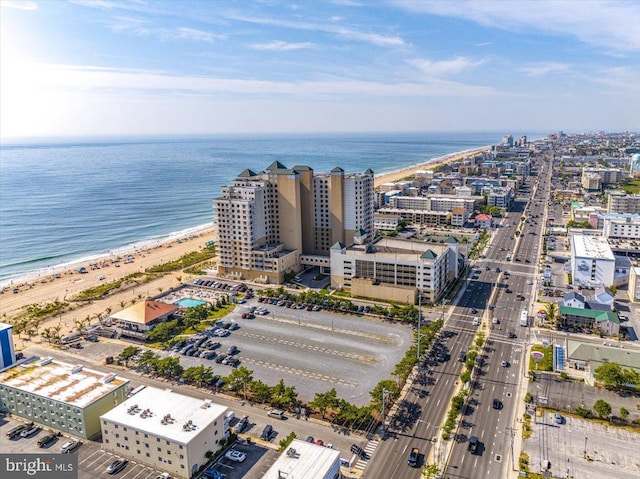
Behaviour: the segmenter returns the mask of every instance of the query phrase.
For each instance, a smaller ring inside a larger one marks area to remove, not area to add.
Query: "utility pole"
[[[382,393],[382,426],[383,440],[386,435],[386,396],[390,391],[387,390],[383,388]]]

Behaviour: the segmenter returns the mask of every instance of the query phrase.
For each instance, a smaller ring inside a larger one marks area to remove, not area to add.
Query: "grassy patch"
[[[544,356],[537,364],[537,369],[536,366],[536,362],[531,358],[529,365],[529,370],[532,371],[538,370],[539,371],[553,371],[553,345],[550,345],[546,348],[541,345],[534,345],[531,349],[532,353],[534,351],[542,352]]]
[[[636,179],[634,180],[628,180],[622,185],[622,189],[626,192],[630,194],[636,194],[640,193],[640,179]]]
[[[197,251],[188,253],[173,261],[157,265],[147,269],[147,272],[154,273],[161,273],[170,272],[183,269],[211,259],[215,256],[215,252],[213,248],[207,248],[202,251]]]
[[[146,275],[142,273],[136,272],[114,281],[103,283],[98,286],[81,291],[81,292],[72,299],[82,301],[98,299],[106,295],[112,291],[119,289],[122,285],[129,282],[137,285],[146,283],[156,278],[156,276]]]

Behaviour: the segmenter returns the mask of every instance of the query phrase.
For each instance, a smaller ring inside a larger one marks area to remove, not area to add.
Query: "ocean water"
[[[88,139],[34,141],[0,144],[0,285],[40,270],[166,238],[212,222],[212,199],[219,195],[220,187],[227,184],[246,167],[260,171],[276,159],[286,166],[307,165],[322,173],[340,165],[346,172],[363,172],[369,168],[378,174],[421,163],[452,153],[500,142],[502,134],[497,132],[443,133],[292,135],[160,138]],[[508,132],[516,138],[522,133]]]

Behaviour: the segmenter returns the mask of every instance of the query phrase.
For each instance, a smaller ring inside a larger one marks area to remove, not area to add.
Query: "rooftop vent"
[[[38,366],[44,366],[52,362],[54,358],[50,357],[44,357],[46,358],[42,358],[38,363]]]
[[[74,374],[79,372],[82,371],[83,367],[84,366],[79,364],[74,366],[73,366],[71,370],[71,374]]]
[[[292,458],[296,458],[298,457],[296,449],[292,448],[289,448],[286,453],[287,456]]]
[[[101,381],[105,384],[106,384],[112,381],[116,378],[116,374],[115,373],[111,373],[102,377]],[[137,405],[136,406],[137,408]]]
[[[205,409],[211,407],[211,400],[206,398],[201,406],[202,409]]]

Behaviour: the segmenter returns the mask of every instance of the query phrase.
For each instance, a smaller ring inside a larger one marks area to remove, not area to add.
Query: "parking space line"
[[[133,479],[135,479],[139,476],[145,472],[146,468],[146,467],[143,466],[142,470],[135,476],[134,477]]]
[[[101,450],[96,450],[84,459],[83,460],[79,462],[79,464],[83,464],[85,462],[90,458],[96,454],[98,454],[102,452]]]

